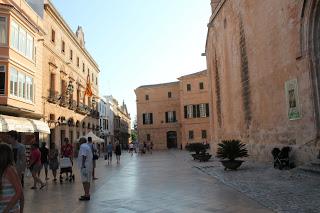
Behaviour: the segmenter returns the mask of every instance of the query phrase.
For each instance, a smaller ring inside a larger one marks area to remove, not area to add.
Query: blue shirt
[[[113,149],[112,144],[108,144],[107,147],[107,151],[108,153],[112,153]]]

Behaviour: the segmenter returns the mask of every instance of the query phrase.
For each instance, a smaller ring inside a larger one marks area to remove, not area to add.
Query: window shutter
[[[150,124],[153,124],[153,115],[154,114],[150,113]]]
[[[168,123],[168,112],[165,112],[165,122]]]
[[[176,111],[173,111],[173,121],[176,122]]]
[[[145,114],[143,112],[143,124],[145,124]]]
[[[200,115],[200,105],[196,105],[197,109],[197,116],[199,119]]]
[[[187,118],[187,106],[184,106],[184,118]]]
[[[193,105],[193,118],[196,118],[197,114],[196,109],[197,111],[197,106],[195,105]]]
[[[209,104],[207,102],[206,107],[206,117],[209,117]]]

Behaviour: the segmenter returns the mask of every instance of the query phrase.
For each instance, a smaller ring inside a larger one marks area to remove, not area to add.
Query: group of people
[[[114,151],[116,156],[117,164],[120,164],[121,148],[120,144],[118,143],[120,142],[116,142],[116,145],[114,149],[113,147],[113,146],[111,142],[110,141],[106,147],[105,161],[106,159],[108,163],[108,165],[112,163],[112,157],[113,149]]]

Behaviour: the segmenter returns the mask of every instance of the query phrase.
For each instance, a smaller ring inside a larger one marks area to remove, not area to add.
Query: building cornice
[[[63,18],[58,11],[51,2],[52,1],[48,0],[44,7],[45,9],[52,17],[55,20],[60,24],[67,33],[67,35],[71,38],[78,48],[89,60],[93,65],[98,73],[100,72],[98,65],[91,55],[90,54],[85,48],[81,46],[75,34]]]
[[[39,33],[40,36],[43,36],[45,33],[43,28],[42,28],[29,17],[24,11],[19,9],[18,5],[14,4],[14,2],[10,2],[13,3],[9,5],[9,4],[0,3],[0,11],[6,10],[4,12],[8,11],[14,14],[27,24],[35,33]],[[37,18],[40,19],[42,19],[38,16],[37,14]]]

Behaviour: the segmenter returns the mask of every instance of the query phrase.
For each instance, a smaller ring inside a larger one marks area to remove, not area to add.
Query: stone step
[[[311,165],[315,166],[320,167],[320,159],[318,159],[313,161],[312,160]]]
[[[305,165],[298,168],[306,172],[310,172],[319,174],[320,176],[320,166],[315,166],[311,164],[307,165]]]

